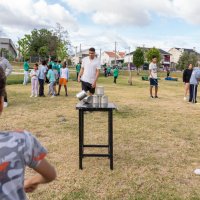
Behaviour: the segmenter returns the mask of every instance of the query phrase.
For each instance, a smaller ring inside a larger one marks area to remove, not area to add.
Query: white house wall
[[[177,64],[182,54],[182,53],[181,49],[180,51],[174,48],[173,48],[169,50],[170,55],[171,53],[170,58],[170,62],[172,63],[176,63]]]

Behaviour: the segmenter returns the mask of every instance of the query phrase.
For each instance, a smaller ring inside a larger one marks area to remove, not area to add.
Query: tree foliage
[[[19,51],[24,59],[26,59],[30,57],[31,56],[35,56],[48,58],[49,56],[52,57],[56,58],[56,57],[62,60],[66,57],[67,57],[67,47],[69,43],[68,36],[68,32],[59,24],[57,24],[57,26],[54,30],[42,29],[37,30],[37,29],[32,30],[31,34],[26,34],[23,38],[18,41],[19,49]]]
[[[134,51],[133,60],[133,64],[136,66],[137,70],[137,74],[139,74],[139,70],[138,72],[139,67],[141,67],[144,63],[144,53],[142,49],[141,48],[137,48],[135,52]]]
[[[198,59],[197,55],[194,53],[192,53],[184,52],[180,58],[178,62],[177,69],[178,69],[182,70],[188,67],[190,63],[191,64],[193,64],[191,65],[196,66]]]
[[[149,62],[151,62],[154,55],[155,56],[156,56],[159,64],[161,60],[161,55],[159,50],[154,47],[154,48],[151,49],[146,52],[146,57]]]

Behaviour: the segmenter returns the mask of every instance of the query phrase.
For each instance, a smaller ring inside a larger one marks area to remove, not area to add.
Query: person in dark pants
[[[187,100],[187,96],[190,88],[190,80],[193,70],[193,66],[191,63],[188,68],[184,70],[183,75],[183,81],[185,85],[185,89],[184,100],[186,101]]]
[[[194,67],[190,80],[190,93],[189,102],[193,103],[197,103],[197,98],[196,100],[197,96],[197,93],[198,83],[200,80],[200,68],[196,67],[195,69]]]
[[[42,65],[39,66],[39,77],[38,75],[39,83],[39,96],[41,97],[45,97],[44,92],[44,87],[45,79],[47,71],[46,69],[47,69],[46,65],[46,61],[42,61]]]
[[[197,95],[197,91],[198,85],[190,84],[190,95],[189,102],[196,103],[197,103],[197,99],[196,101]]]
[[[79,83],[82,82],[82,90],[87,91],[85,92],[89,91],[91,96],[92,95],[96,92],[95,91],[96,86],[100,71],[101,68],[100,61],[97,57],[96,59],[95,49],[94,48],[90,48],[89,51],[89,56],[84,58],[82,61],[82,64],[80,72],[78,77],[78,81]]]
[[[77,79],[78,82],[78,76],[80,72],[81,68],[81,63],[79,63],[76,65],[76,69]]]
[[[114,79],[114,83],[116,84],[117,83],[117,79],[119,74],[119,71],[117,67],[116,66],[113,73]]]

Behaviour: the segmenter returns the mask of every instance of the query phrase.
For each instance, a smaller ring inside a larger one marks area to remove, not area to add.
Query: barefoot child
[[[64,85],[66,96],[68,96],[67,89],[67,83],[69,79],[69,70],[68,70],[66,62],[64,62],[63,67],[62,69],[61,67],[60,74],[59,86],[58,95],[60,95],[61,86]]]
[[[35,67],[31,70],[30,74],[31,80],[32,90],[30,98],[31,97],[35,97],[33,96],[37,97],[38,95],[38,79],[39,73],[38,69],[38,65],[37,63],[33,66]]]

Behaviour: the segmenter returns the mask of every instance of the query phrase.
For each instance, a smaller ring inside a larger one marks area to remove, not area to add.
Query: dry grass
[[[75,82],[70,81],[69,88],[69,97],[62,96],[54,99],[44,98],[30,99],[30,86],[14,85],[7,87],[10,99],[10,106],[6,109],[0,119],[0,123],[1,129],[23,129],[30,130],[41,142],[49,151],[48,158],[57,169],[58,177],[56,181],[47,185],[43,185],[34,193],[29,196],[30,200],[74,200],[78,199],[89,200],[104,200],[161,199],[200,199],[200,177],[194,175],[193,171],[196,167],[200,167],[200,124],[198,121],[200,105],[193,105],[183,102],[183,88],[182,83],[160,81],[160,89],[159,93],[160,99],[156,100],[149,99],[148,90],[148,82],[143,82],[136,78],[132,87],[127,85],[127,77],[121,75],[117,85],[113,85],[111,78],[107,79],[101,78],[99,84],[104,85],[106,92],[110,100],[118,106],[119,110],[114,113],[114,171],[109,171],[109,159],[88,158],[84,160],[84,171],[78,170],[78,114],[75,108],[77,100],[74,96],[80,90],[80,86]],[[99,143],[105,142],[107,137],[107,116],[100,114],[94,115],[89,113],[86,117],[86,139],[88,142]],[[32,175],[32,171],[28,169],[27,174]]]

